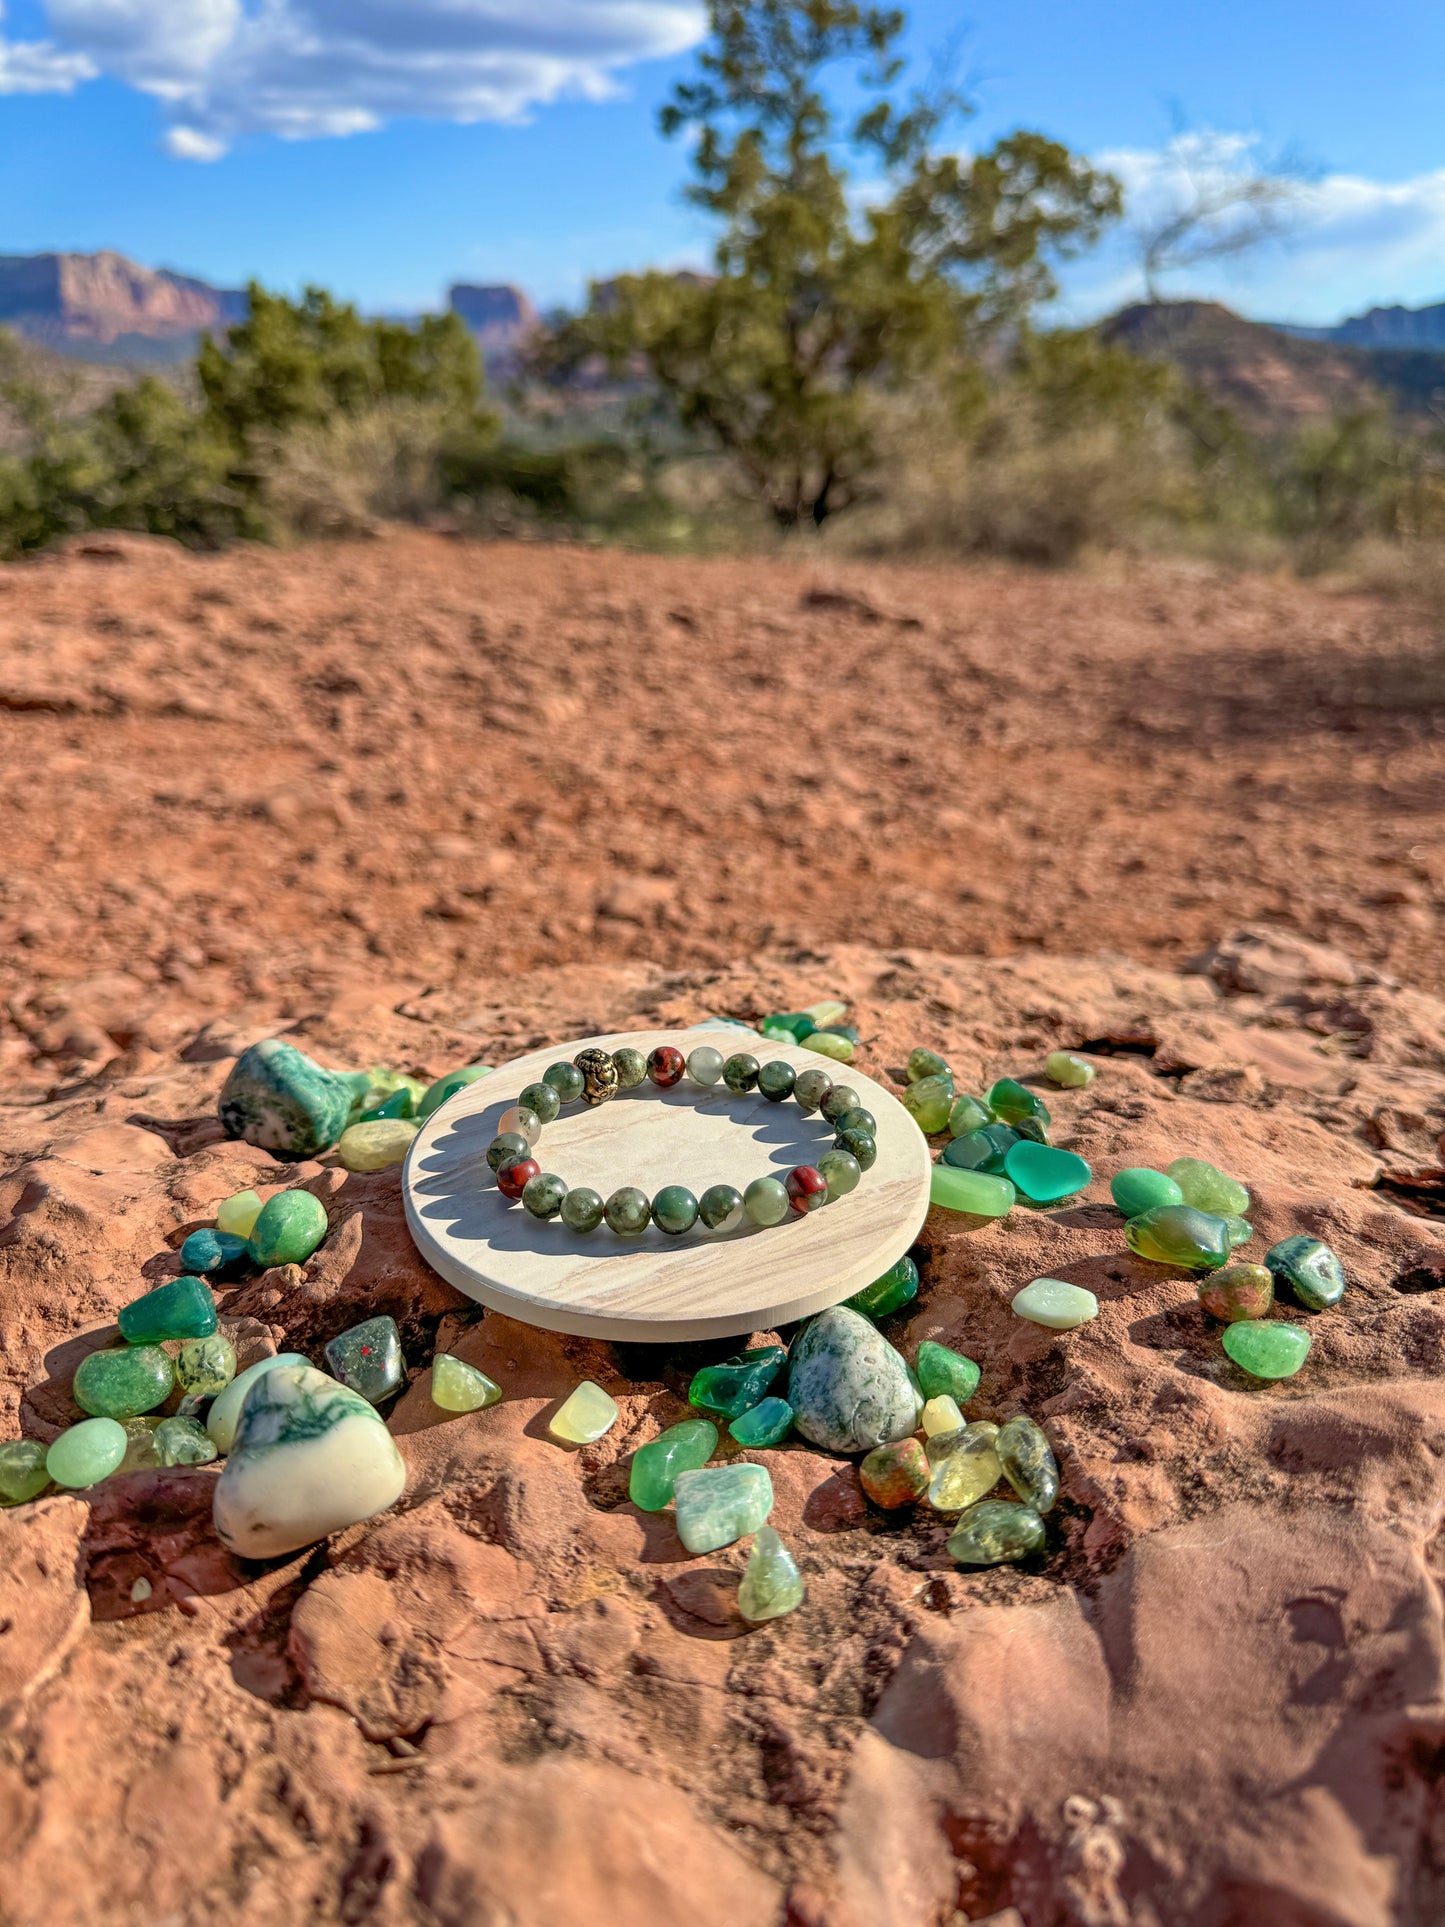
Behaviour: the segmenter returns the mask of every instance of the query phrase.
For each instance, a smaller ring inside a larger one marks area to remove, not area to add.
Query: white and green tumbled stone
[[[795,1341],[789,1359],[788,1403],[792,1406],[798,1432],[824,1449],[847,1453],[865,1453],[878,1445],[906,1437],[915,1430],[923,1402],[901,1357],[865,1315],[839,1304],[814,1317]]]
[[[217,1332],[205,1337],[188,1340],[180,1348],[175,1361],[176,1380],[183,1393],[192,1396],[215,1396],[224,1390],[236,1374],[237,1363],[234,1345],[224,1333]]]
[[[155,1428],[153,1446],[158,1462],[165,1467],[206,1464],[218,1457],[217,1448],[205,1430],[193,1417],[172,1416],[161,1420]]]
[[[772,1483],[767,1468],[741,1460],[731,1464],[706,1466],[677,1473],[674,1488],[675,1522],[679,1538],[689,1553],[698,1554],[720,1549],[764,1526],[774,1503]]]
[[[773,1527],[764,1524],[757,1530],[746,1568],[739,1586],[738,1609],[744,1618],[755,1624],[782,1617],[802,1604],[805,1596],[805,1586],[795,1560],[781,1537]]]
[[[1264,1263],[1274,1278],[1277,1286],[1287,1285],[1301,1304],[1313,1311],[1325,1310],[1338,1303],[1347,1289],[1346,1274],[1339,1258],[1322,1240],[1303,1234],[1295,1234],[1273,1245],[1265,1254]]]
[[[1049,1054],[1045,1063],[1045,1074],[1051,1082],[1063,1088],[1084,1088],[1094,1081],[1097,1069],[1090,1061],[1074,1052],[1059,1050]]]
[[[237,1060],[227,1078],[219,1100],[219,1116],[228,1134],[264,1149],[292,1156],[310,1156],[335,1144],[349,1121],[354,1099],[370,1086],[365,1072],[350,1076],[326,1070],[285,1040],[271,1038],[249,1047]]]
[[[1060,1331],[1071,1330],[1097,1317],[1099,1309],[1097,1296],[1085,1288],[1060,1279],[1042,1277],[1032,1281],[1017,1293],[1010,1303],[1017,1316],[1045,1328]]]
[[[221,1453],[227,1453],[231,1448],[236,1428],[245,1400],[257,1382],[270,1371],[286,1365],[309,1365],[309,1360],[301,1353],[280,1353],[261,1359],[232,1378],[215,1399],[206,1417],[206,1430]]]

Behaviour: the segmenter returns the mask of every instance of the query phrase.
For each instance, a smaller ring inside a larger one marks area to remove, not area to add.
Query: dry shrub
[[[435,407],[397,400],[358,414],[339,414],[321,423],[298,425],[262,449],[260,459],[265,507],[281,533],[301,539],[371,534],[382,521],[425,521],[444,505],[438,458],[446,421]]]

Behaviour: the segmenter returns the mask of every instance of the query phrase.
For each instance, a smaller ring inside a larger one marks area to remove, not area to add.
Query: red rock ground
[[[1425,623],[1371,602],[1154,570],[1114,580],[663,560],[462,546],[409,535],[358,548],[198,560],[127,542],[0,573],[4,1025],[0,1144],[0,1428],[46,1438],[70,1419],[73,1368],[230,1189],[303,1180],[328,1202],[333,1231],[312,1262],[240,1286],[222,1307],[246,1354],[318,1347],[365,1311],[396,1315],[415,1377],[392,1419],[410,1476],[395,1513],[275,1567],[239,1565],[209,1532],[211,1470],[142,1473],[0,1514],[0,1921],[8,1927],[246,1919],[552,1927],[560,1917],[795,1927],[1233,1927],[1425,1927],[1445,1915],[1444,1393],[1445,1021],[1438,945],[1443,691]],[[810,1595],[791,1619],[749,1630],[733,1608],[739,1549],[697,1560],[624,1497],[630,1451],[679,1415],[698,1352],[618,1351],[485,1316],[422,1267],[403,1229],[397,1175],[291,1168],[219,1137],[213,1101],[236,1048],[278,1029],[333,1064],[383,1061],[425,1073],[593,1030],[759,1014],[836,990],[856,1006],[868,1071],[896,1082],[910,1043],[941,1046],[972,1088],[1063,1043],[1096,1051],[1098,1083],[1053,1102],[1061,1133],[1102,1171],[1197,1151],[1252,1185],[1258,1249],[1297,1228],[1329,1238],[1355,1280],[1296,1380],[1261,1388],[1228,1364],[1183,1275],[1131,1257],[1106,1194],[983,1229],[933,1213],[920,1300],[886,1329],[905,1352],[936,1336],[982,1362],[976,1417],[1029,1409],[1055,1440],[1064,1480],[1045,1555],[1020,1570],[961,1573],[929,1517],[873,1512],[847,1463],[795,1443],[764,1454]],[[1062,1337],[1019,1324],[1008,1298],[1043,1271],[1095,1289],[1100,1319]],[[506,1403],[462,1419],[430,1405],[425,1361],[446,1343],[504,1383]],[[574,1456],[546,1440],[547,1411],[583,1375],[622,1403],[616,1430]]]

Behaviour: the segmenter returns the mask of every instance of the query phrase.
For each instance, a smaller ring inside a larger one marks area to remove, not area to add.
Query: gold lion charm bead
[[[616,1096],[620,1087],[619,1072],[611,1054],[596,1048],[589,1048],[577,1054],[573,1061],[576,1069],[582,1073],[583,1081],[582,1098],[587,1104],[595,1106]]]

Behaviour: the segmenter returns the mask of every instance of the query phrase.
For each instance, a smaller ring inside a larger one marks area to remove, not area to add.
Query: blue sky
[[[544,305],[577,297],[587,277],[643,265],[706,261],[708,232],[679,200],[686,154],[655,135],[655,109],[688,62],[701,17],[689,0],[9,0],[0,12],[0,252],[108,247],[233,285],[253,274],[280,288],[315,279],[375,310],[435,305],[452,279],[519,281]],[[1371,9],[1343,0],[1024,0],[978,9],[923,0],[911,8],[910,41],[921,53],[960,32],[962,65],[980,109],[962,136],[972,146],[1019,125],[1036,126],[1115,166],[1146,206],[1175,191],[1180,117],[1218,158],[1294,148],[1310,166],[1290,240],[1256,257],[1193,270],[1174,291],[1214,294],[1252,314],[1326,322],[1376,302],[1445,300],[1445,8],[1436,0],[1398,0]],[[1081,318],[1130,297],[1138,284],[1123,237],[1068,275],[1064,313]]]

